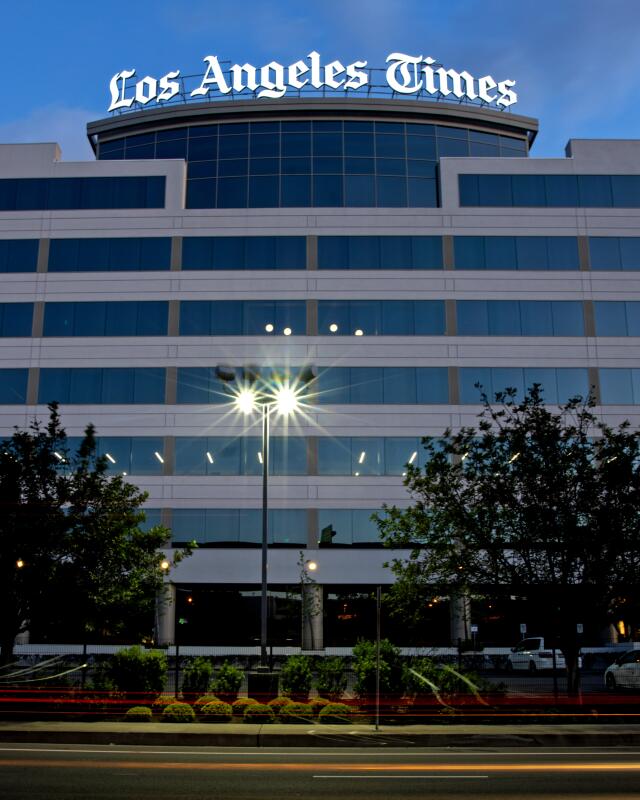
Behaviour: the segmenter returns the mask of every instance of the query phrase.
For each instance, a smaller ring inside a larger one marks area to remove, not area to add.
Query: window
[[[48,271],[53,272],[137,271],[170,270],[171,239],[167,237],[142,238],[137,236],[126,238],[114,238],[52,239],[50,243]]]
[[[318,475],[336,475],[357,477],[373,475],[403,476],[406,471],[406,465],[410,463],[422,467],[426,461],[427,454],[419,437],[318,437]]]
[[[207,335],[222,336],[229,335],[304,335],[306,331],[306,305],[304,301],[182,301],[180,305],[180,336]]]
[[[43,335],[48,336],[167,336],[168,305],[167,301],[123,301],[121,302],[55,302],[45,304],[44,324]]]
[[[438,300],[411,301],[407,300],[377,301],[337,300],[319,300],[318,305],[318,330],[320,335],[356,336],[381,335],[445,335],[445,308],[444,301]]]
[[[460,399],[461,404],[480,404],[482,391],[492,400],[497,392],[501,392],[508,388],[517,389],[517,398],[522,398],[524,391],[536,384],[540,385],[544,400],[549,403],[562,404],[572,397],[579,396],[586,398],[590,390],[587,368],[563,368],[477,367],[463,367],[459,369]],[[480,389],[474,384],[480,384]]]
[[[185,237],[183,241],[183,270],[260,270],[264,269],[275,270],[295,270],[306,269],[306,242],[304,237],[279,237],[258,236],[254,237]]]
[[[640,336],[640,302],[629,301],[625,302],[605,301],[597,301],[593,304],[595,308],[596,336]]]
[[[36,272],[37,266],[38,251],[39,243],[38,239],[29,239],[27,240],[0,240],[0,273],[17,273]]]
[[[46,178],[30,178],[0,179],[0,211],[31,210],[101,209],[130,208],[164,208],[165,176],[127,176],[122,177]]]
[[[456,236],[454,239],[455,269],[496,270],[579,270],[577,237],[508,237]]]
[[[262,533],[261,522],[261,509],[172,509],[172,541],[174,545],[185,544],[194,541],[200,546],[260,545]],[[273,545],[307,547],[307,513],[305,509],[272,509],[268,513],[269,544]]]
[[[597,207],[640,208],[640,175],[493,175],[487,174],[477,175],[465,174],[459,176],[460,206],[527,207]]]
[[[177,371],[177,404],[210,404],[229,403],[232,399],[232,394],[225,382],[216,376],[215,369],[210,367],[179,367]]]
[[[4,405],[11,404],[22,404],[26,403],[27,386],[28,376],[28,369],[24,368],[0,369],[0,404]]]
[[[343,207],[434,207],[438,205],[437,169],[438,158],[450,156],[527,156],[527,143],[523,139],[474,132],[460,127],[422,123],[398,123],[324,119],[313,120],[237,123],[191,126],[148,134],[137,134],[99,143],[99,159],[187,158],[187,208]]]
[[[332,540],[332,546],[381,546],[377,525],[371,518],[378,509],[318,509],[318,526],[320,530],[331,525],[336,534]]]
[[[437,236],[324,236],[318,238],[318,269],[442,269],[442,238]]]
[[[442,404],[448,402],[448,372],[446,367],[335,367],[318,370],[318,377],[313,385],[314,401],[319,404],[370,404],[374,403],[395,404]]]
[[[517,301],[475,300],[473,301],[457,301],[457,320],[458,334],[464,336],[584,336],[584,326],[582,304],[578,301]]]
[[[27,337],[31,336],[32,329],[33,303],[0,303],[0,336],[5,337]]]
[[[129,404],[133,403],[156,404],[164,403],[165,385],[165,368],[41,368],[40,374],[38,402],[44,404],[54,401],[73,404]]]
[[[628,405],[640,403],[640,369],[630,368],[599,368],[601,402],[606,405]]]
[[[98,453],[106,458],[109,472],[130,475],[162,475],[164,467],[164,440],[160,437],[99,437],[96,442]]]
[[[261,439],[257,437],[177,437],[176,442],[176,458],[175,475],[262,475],[262,463]],[[271,475],[307,475],[306,439],[296,436],[284,437],[270,436],[269,471]]]
[[[590,237],[589,242],[591,265],[592,270],[640,270],[640,237]]]

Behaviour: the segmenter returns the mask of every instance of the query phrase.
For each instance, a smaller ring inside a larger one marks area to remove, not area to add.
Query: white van
[[[553,649],[549,646],[545,646],[545,641],[543,637],[531,637],[523,640],[514,647],[508,655],[507,670],[527,670],[532,673],[544,670],[554,670]],[[562,670],[566,668],[565,658],[561,650],[555,649],[555,667]],[[581,658],[578,665],[581,666]]]

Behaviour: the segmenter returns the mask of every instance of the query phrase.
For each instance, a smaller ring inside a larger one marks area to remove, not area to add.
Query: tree
[[[454,597],[473,592],[524,595],[546,608],[550,619],[557,620],[557,636],[567,664],[569,692],[577,690],[579,645],[576,624],[596,618],[608,619],[634,597],[640,578],[640,453],[638,432],[632,432],[627,421],[612,429],[593,413],[594,399],[573,398],[555,412],[544,405],[540,385],[534,385],[520,402],[512,388],[497,394],[495,407],[482,393],[483,408],[477,427],[465,427],[455,434],[445,430],[443,442],[423,441],[429,457],[423,469],[408,464],[405,482],[414,501],[408,509],[388,508],[376,518],[384,541],[387,546],[411,548],[408,560],[397,559],[390,565],[398,580],[393,592],[395,607],[415,612],[416,598],[435,589]]]
[[[161,554],[158,549],[167,543],[169,532],[161,527],[142,530],[145,517],[141,507],[148,496],[118,476],[109,475],[106,458],[97,455],[94,427],[89,426],[76,453],[70,453],[55,403],[51,405],[47,426],[35,419],[27,430],[18,430],[0,445],[0,509],[0,646],[2,659],[6,661],[12,653],[15,637],[23,630],[35,627],[54,629],[63,621],[66,629],[85,639],[105,635],[115,635],[126,629],[130,635],[141,635],[143,629],[149,630],[155,596],[162,586]]]

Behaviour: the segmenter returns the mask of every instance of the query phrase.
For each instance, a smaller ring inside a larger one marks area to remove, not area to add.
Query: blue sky
[[[367,60],[370,66],[383,66],[388,53],[396,51],[433,57],[450,68],[517,80],[519,100],[512,111],[539,118],[541,130],[532,155],[561,156],[568,138],[640,138],[640,0],[429,0],[326,0],[314,3],[287,0],[226,2],[215,0],[166,0],[90,3],[73,0],[23,0],[4,7],[0,54],[3,102],[0,108],[0,142],[33,141],[59,141],[66,160],[91,157],[83,129],[87,121],[107,116],[109,78],[120,69],[136,68],[138,75],[160,75],[177,68],[185,75],[203,71],[202,57],[210,54],[237,62],[259,65],[274,60],[288,64],[317,49],[326,60]]]

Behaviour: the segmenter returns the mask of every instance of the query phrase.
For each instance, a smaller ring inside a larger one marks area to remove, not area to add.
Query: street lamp
[[[261,667],[267,668],[267,631],[268,609],[267,601],[268,527],[268,495],[270,416],[274,412],[280,416],[289,416],[299,407],[300,401],[295,388],[285,384],[266,392],[259,392],[250,387],[244,387],[235,395],[234,402],[237,409],[247,416],[260,409],[262,414],[262,445],[261,449],[262,459],[262,503],[261,578],[261,626],[260,633]]]

